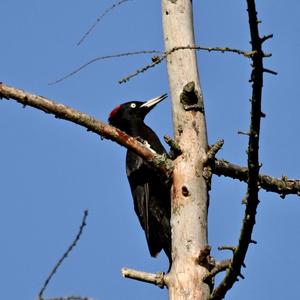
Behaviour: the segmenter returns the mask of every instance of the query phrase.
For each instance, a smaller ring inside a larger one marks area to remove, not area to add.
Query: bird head
[[[109,124],[114,126],[124,131],[129,134],[131,133],[130,130],[133,126],[138,126],[142,124],[146,115],[160,102],[166,98],[168,94],[163,94],[162,96],[156,97],[145,102],[135,101],[131,101],[120,105],[113,109],[109,115]]]

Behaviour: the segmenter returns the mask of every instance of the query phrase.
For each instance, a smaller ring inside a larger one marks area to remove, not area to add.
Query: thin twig
[[[80,66],[76,69],[62,77],[54,81],[49,83],[49,85],[53,85],[59,83],[76,74],[91,64],[95,62],[100,60],[104,60],[113,58],[117,58],[121,57],[134,55],[149,54],[159,54],[162,52],[155,50],[143,50],[141,51],[130,52],[115,54],[111,55],[101,56],[95,58]]]
[[[263,72],[268,73],[273,75],[277,75],[279,74],[275,71],[265,68],[264,67]]]
[[[87,37],[100,21],[105,15],[118,6],[125,2],[131,1],[129,0],[122,0],[114,4],[107,9],[99,16],[97,18],[93,25],[91,26],[79,41],[77,44],[77,46],[78,46],[83,43],[83,42]]]
[[[56,264],[45,281],[38,295],[38,299],[43,299],[43,294],[52,278],[55,274],[60,266],[62,265],[63,261],[67,258],[70,253],[74,248],[76,246],[82,235],[84,227],[86,226],[86,221],[88,214],[88,210],[84,210],[84,215],[78,232],[75,238],[67,250],[62,256]]]

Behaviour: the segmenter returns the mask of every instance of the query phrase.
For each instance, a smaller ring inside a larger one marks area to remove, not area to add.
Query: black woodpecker
[[[145,160],[133,152],[128,149],[126,159],[126,171],[132,194],[134,203],[134,208],[139,220],[141,226],[145,233],[150,254],[154,257],[163,249],[167,256],[171,267],[171,240],[170,217],[170,187],[165,184],[155,170],[151,168]],[[133,137],[138,138],[158,154],[165,154],[166,152],[158,137],[151,128],[144,123],[144,119],[154,106],[166,98],[166,94],[162,95],[145,102],[133,101],[122,104],[112,110],[109,116],[109,123]]]

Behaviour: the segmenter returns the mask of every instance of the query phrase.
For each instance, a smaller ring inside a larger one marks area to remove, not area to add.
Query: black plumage
[[[171,266],[171,240],[170,217],[170,187],[165,183],[154,169],[150,167],[145,160],[128,149],[126,159],[126,171],[134,202],[134,208],[146,236],[149,250],[151,256],[155,256],[163,249],[169,260]],[[109,115],[109,123],[130,135],[141,140],[153,150],[159,154],[164,154],[166,151],[154,131],[144,123],[144,118],[155,105],[165,99],[167,95],[163,95],[145,102],[135,101],[127,102],[115,108]]]

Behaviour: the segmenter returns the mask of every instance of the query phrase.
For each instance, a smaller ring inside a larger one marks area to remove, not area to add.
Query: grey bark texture
[[[199,260],[200,253],[207,248],[207,218],[208,200],[207,185],[202,175],[207,151],[207,136],[202,93],[199,80],[195,49],[186,49],[176,51],[170,54],[167,59],[169,82],[172,100],[174,134],[175,138],[183,153],[175,159],[174,164],[172,194],[172,215],[171,219],[172,233],[172,254],[173,262],[171,271],[167,276],[167,283],[169,291],[169,299],[173,300],[194,299],[208,299],[210,294],[209,286],[201,281],[207,273],[207,269]],[[182,46],[194,46],[194,39],[192,5],[192,0],[162,0],[162,10],[165,50],[168,51],[175,47]]]

